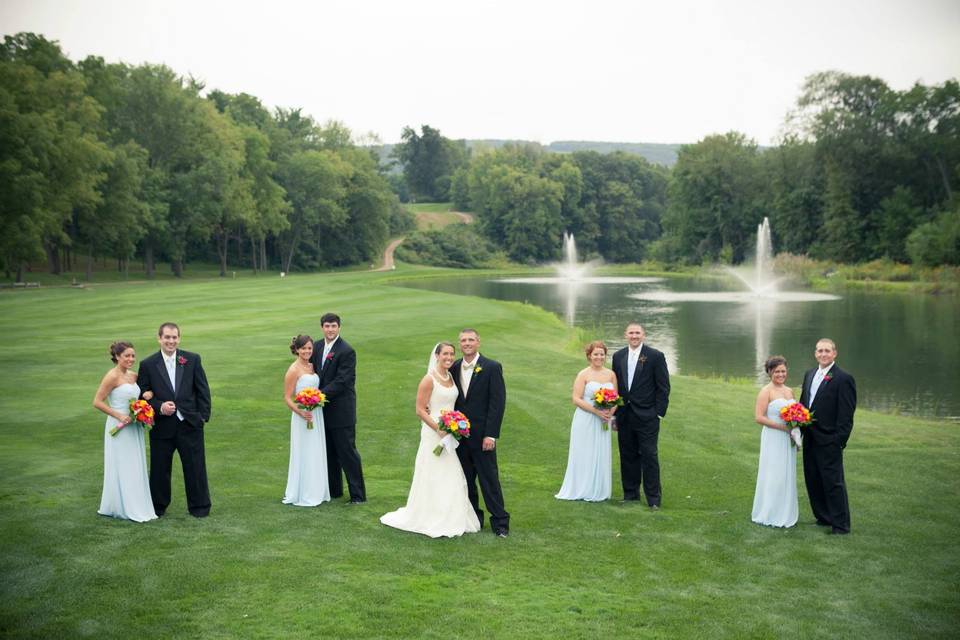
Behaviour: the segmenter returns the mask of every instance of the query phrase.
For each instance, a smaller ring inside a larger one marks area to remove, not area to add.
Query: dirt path
[[[393,240],[389,243],[384,252],[382,266],[372,269],[372,271],[389,271],[395,268],[394,254],[396,249],[403,241],[405,237],[401,237]],[[458,217],[460,221],[466,224],[473,224],[474,218],[472,214],[463,212],[452,211],[448,212]]]
[[[403,242],[404,238],[400,237],[393,240],[389,243],[384,252],[383,263],[380,267],[372,270],[374,271],[389,271],[395,268],[394,255],[396,248]]]

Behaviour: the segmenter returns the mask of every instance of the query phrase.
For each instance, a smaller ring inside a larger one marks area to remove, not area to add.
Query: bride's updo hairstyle
[[[609,352],[604,342],[600,340],[596,340],[587,344],[584,350],[588,361],[593,351],[597,349],[602,349],[605,355]]]
[[[450,342],[440,342],[436,345],[434,353],[439,356],[439,355],[445,346],[452,347],[456,353],[456,347]]]
[[[774,369],[781,365],[787,366],[787,362],[785,358],[781,355],[775,355],[769,357],[766,361],[764,366],[767,374],[770,375]]]
[[[132,343],[125,341],[115,341],[110,346],[109,351],[112,362],[117,363],[120,355],[127,349],[134,348]]]
[[[307,344],[314,342],[310,335],[298,335],[292,339],[290,346],[290,350],[292,354],[297,355],[299,350]]]

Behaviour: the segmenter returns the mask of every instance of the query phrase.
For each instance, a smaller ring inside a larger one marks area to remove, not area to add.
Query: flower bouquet
[[[468,419],[462,412],[442,410],[437,421],[440,431],[447,433],[432,452],[439,457],[444,449],[448,449],[452,453],[458,445],[458,441],[463,438],[469,437],[470,433],[470,423]]]
[[[594,394],[593,399],[594,406],[600,409],[607,409],[624,405],[624,400],[617,392],[610,388],[606,387],[602,387]],[[613,419],[612,417],[610,420],[602,422],[602,428],[604,431],[608,430]]]
[[[311,412],[318,407],[325,405],[327,401],[325,394],[318,389],[313,387],[307,387],[298,392],[294,397],[294,401],[300,408]],[[313,420],[307,420],[307,429],[313,429]]]
[[[154,423],[154,410],[146,400],[140,399],[136,399],[130,401],[130,411],[133,419],[132,422],[126,424],[139,423],[144,429],[149,430]],[[127,425],[119,423],[110,429],[110,435],[114,436]]]
[[[779,413],[781,418],[785,424],[791,427],[790,436],[793,443],[799,448],[802,446],[802,441],[800,427],[810,426],[812,419],[812,412],[806,407],[799,402],[794,402],[783,407]]]

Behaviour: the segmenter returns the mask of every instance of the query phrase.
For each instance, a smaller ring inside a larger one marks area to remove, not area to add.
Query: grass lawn
[[[954,425],[860,411],[846,460],[854,534],[839,539],[814,526],[801,484],[801,522],[789,531],[758,527],[749,521],[759,446],[759,427],[752,423],[754,386],[675,376],[670,410],[660,433],[664,509],[654,514],[636,503],[620,504],[615,461],[615,500],[601,504],[561,503],[552,497],[562,481],[572,408],[569,385],[584,362],[576,332],[537,307],[391,287],[388,278],[433,272],[401,265],[391,274],[346,273],[100,285],[0,292],[0,636],[38,638],[174,638],[414,637],[418,638],[791,637],[854,638],[955,637],[960,620],[960,430]],[[155,327],[166,319],[181,323],[184,348],[201,353],[213,392],[213,418],[205,433],[213,507],[211,517],[199,521],[187,515],[181,479],[174,473],[173,504],[160,521],[138,524],[97,516],[102,478],[103,415],[90,406],[99,379],[110,366],[106,347],[115,338],[132,339],[141,358],[156,350]],[[501,479],[513,526],[506,541],[484,532],[452,540],[433,540],[380,526],[377,517],[404,504],[420,429],[413,411],[415,388],[436,340],[453,339],[464,324],[480,329],[483,352],[504,364],[509,400],[500,446]],[[343,335],[358,350],[359,445],[370,502],[359,507],[337,502],[310,509],[281,505],[289,447],[289,412],[280,399],[290,337],[301,332],[318,334],[319,315],[333,309],[344,317]]]

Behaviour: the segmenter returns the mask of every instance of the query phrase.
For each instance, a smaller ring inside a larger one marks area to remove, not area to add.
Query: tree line
[[[756,226],[769,216],[777,250],[840,262],[855,263],[879,259],[923,265],[960,264],[960,204],[954,194],[960,177],[960,84],[954,79],[932,87],[918,83],[906,91],[893,91],[880,79],[828,72],[809,76],[777,146],[764,149],[738,131],[709,136],[695,144],[681,146],[676,163],[670,170],[621,151],[603,155],[593,152],[547,153],[537,144],[520,144],[469,154],[445,154],[445,162],[429,162],[425,138],[437,149],[464,146],[445,139],[436,130],[424,126],[422,135],[407,135],[394,152],[402,164],[409,194],[429,197],[430,191],[421,185],[449,185],[449,193],[458,209],[475,213],[485,239],[517,262],[537,262],[559,258],[563,231],[573,232],[581,249],[615,263],[653,259],[670,264],[741,263],[752,253]]]
[[[53,274],[85,267],[89,275],[94,260],[110,258],[125,272],[131,260],[140,259],[149,277],[163,261],[179,276],[189,261],[218,262],[221,275],[233,268],[305,270],[375,261],[390,237],[411,231],[414,221],[398,200],[452,201],[459,210],[474,212],[477,225],[410,236],[399,258],[457,266],[480,266],[498,259],[532,264],[560,258],[562,233],[573,232],[582,253],[619,263],[653,259],[668,264],[740,263],[749,257],[757,224],[769,216],[777,250],[851,264],[880,259],[924,265],[960,264],[960,205],[954,195],[960,175],[960,87],[956,80],[896,92],[877,78],[826,72],[808,77],[778,145],[764,149],[737,131],[708,137],[681,148],[671,169],[621,151],[553,153],[532,142],[471,150],[464,141],[447,140],[435,127],[405,128],[392,156],[400,172],[382,164],[373,148],[358,146],[351,131],[336,120],[320,124],[297,108],[266,109],[255,96],[214,91],[161,65],[109,64],[96,55],[73,63],[55,43],[33,33],[6,36],[0,51],[0,263],[20,280],[25,266],[44,259]]]
[[[230,265],[290,271],[376,260],[391,233],[410,228],[413,219],[399,204],[371,151],[353,144],[351,131],[336,121],[319,124],[298,109],[267,110],[255,96],[210,91],[202,97],[203,84],[160,65],[109,64],[94,55],[75,63],[66,58],[58,44],[33,33],[6,36],[0,52],[0,258],[7,273],[21,279],[24,265],[45,258],[53,274],[76,268],[76,256],[85,256],[88,275],[94,258],[109,257],[124,271],[132,258],[142,258],[147,275],[153,275],[157,261],[169,262],[175,275],[181,275],[187,260],[217,261],[222,276]]]

